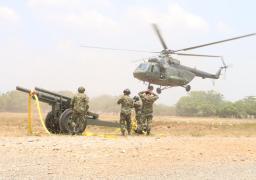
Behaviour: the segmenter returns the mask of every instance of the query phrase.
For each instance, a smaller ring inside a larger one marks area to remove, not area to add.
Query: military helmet
[[[78,92],[80,93],[84,93],[85,92],[85,88],[81,86],[78,88]]]
[[[126,95],[130,95],[130,93],[131,93],[129,89],[126,89],[122,92]]]
[[[135,101],[139,101],[139,97],[138,96],[134,96],[133,99]]]

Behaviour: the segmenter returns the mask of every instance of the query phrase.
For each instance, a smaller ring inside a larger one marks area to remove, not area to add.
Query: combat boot
[[[125,131],[121,131],[121,135],[124,136],[125,136]]]
[[[150,135],[150,130],[147,130],[147,133],[145,134]]]
[[[135,133],[139,134],[143,134],[142,130],[141,129],[137,129],[136,128]]]

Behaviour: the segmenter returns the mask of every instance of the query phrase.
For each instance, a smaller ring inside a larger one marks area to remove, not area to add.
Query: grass
[[[191,136],[195,137],[206,136],[235,136],[233,137],[242,136],[256,136],[256,120],[243,120],[231,119],[213,118],[215,119],[207,118],[183,118],[177,117],[177,119],[173,118],[168,120],[168,116],[164,118],[158,117],[154,124],[155,132],[164,132],[168,135],[183,136]]]
[[[247,136],[246,137],[256,136],[256,120],[238,119],[209,118],[199,118],[193,117],[194,118],[185,117],[187,118],[182,117],[158,116],[153,118],[153,124],[152,133],[156,135],[184,136],[200,137],[205,136],[214,136],[235,137]],[[27,135],[26,127],[27,123],[27,113],[0,113],[0,136],[23,136]],[[119,132],[116,128],[100,127],[94,126],[90,126],[86,129],[90,132],[99,133],[113,133],[118,134]],[[34,135],[38,135],[40,136],[46,134],[41,126],[40,122],[36,113],[34,115],[33,123],[32,123]],[[111,121],[118,121],[120,115],[106,114],[100,115],[102,120]]]

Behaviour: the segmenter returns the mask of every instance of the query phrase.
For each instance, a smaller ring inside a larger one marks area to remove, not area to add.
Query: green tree
[[[236,103],[233,103],[228,101],[224,101],[220,106],[218,110],[218,116],[227,118],[228,117],[238,117],[239,113],[239,110],[235,104]]]
[[[217,92],[213,91],[193,91],[187,96],[180,98],[177,104],[176,105],[176,111],[177,115],[186,116],[214,116],[217,114],[218,108],[223,101],[223,95]]]
[[[235,106],[236,106],[238,110],[239,108],[239,114],[237,114],[241,117],[246,117],[249,116],[247,115],[252,116],[256,117],[256,101],[255,97],[251,96],[250,96],[248,97],[247,97],[243,99],[236,102],[235,101]]]

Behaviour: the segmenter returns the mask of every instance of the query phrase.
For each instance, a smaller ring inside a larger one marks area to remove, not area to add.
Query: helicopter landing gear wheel
[[[161,94],[162,90],[161,88],[157,88],[156,91],[158,94]]]
[[[148,86],[148,90],[149,90],[153,91],[154,87],[150,84]]]
[[[186,85],[188,86],[185,86],[185,89],[188,93],[191,89],[191,86],[190,85]]]

